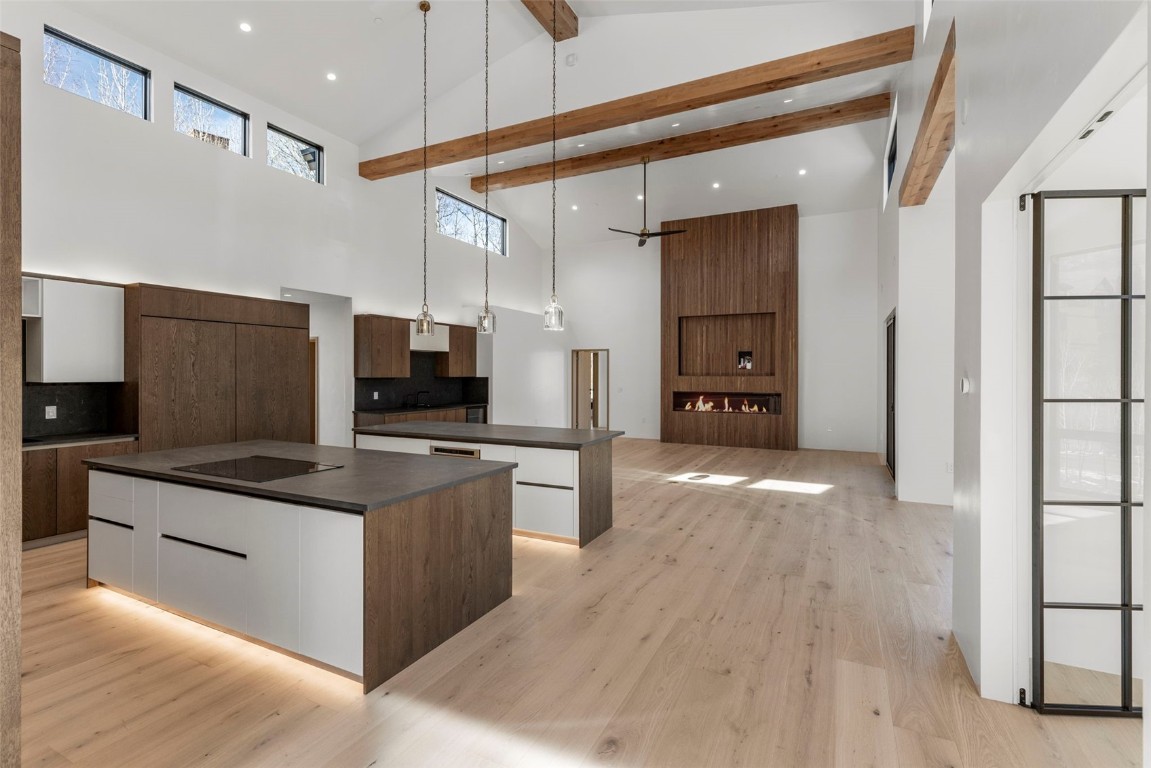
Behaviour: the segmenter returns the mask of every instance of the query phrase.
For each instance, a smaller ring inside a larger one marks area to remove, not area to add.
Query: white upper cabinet
[[[40,383],[123,382],[124,370],[124,292],[123,287],[45,279],[41,281],[41,315],[39,319],[29,319],[27,326],[27,381]]]
[[[449,330],[447,326],[441,324],[437,325],[433,336],[421,336],[416,333],[416,324],[413,320],[410,324],[410,350],[415,351],[432,351],[445,352],[449,351]]]

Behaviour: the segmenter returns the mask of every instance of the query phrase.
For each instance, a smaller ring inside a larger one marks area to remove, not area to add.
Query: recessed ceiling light
[[[641,194],[639,195],[637,195],[637,200],[643,200],[644,198],[645,197]]]
[[[381,17],[376,17],[372,20],[377,24],[381,24],[384,23],[384,19]]]
[[[672,126],[670,127],[674,128],[679,127],[681,124],[677,122],[677,123],[672,124]]]
[[[713,188],[717,189],[720,187],[720,183],[718,182],[714,182],[712,185]]]
[[[805,169],[799,169],[798,174],[802,176],[807,174],[807,170]]]
[[[247,22],[241,22],[239,25],[240,30],[243,32],[252,32],[252,26]]]
[[[783,103],[788,104],[786,103],[791,103],[795,100],[792,98],[788,98],[783,101]]]
[[[498,163],[496,164],[500,165],[505,164],[506,161],[501,160],[496,162]]]
[[[469,177],[473,175],[472,172],[466,172],[463,174],[465,177]]]
[[[284,293],[283,296],[283,297],[288,298],[292,297],[292,294],[288,293]]]
[[[578,211],[578,205],[572,205],[571,207],[573,211]]]
[[[327,80],[331,81],[335,81],[337,79],[337,75],[334,73],[329,72],[326,76]]]
[[[579,143],[578,145],[577,143],[577,147],[582,148],[586,146],[587,145],[583,143]]]

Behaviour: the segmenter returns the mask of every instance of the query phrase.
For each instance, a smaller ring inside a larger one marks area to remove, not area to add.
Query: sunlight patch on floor
[[[766,479],[747,486],[752,489],[780,491],[816,495],[821,494],[834,487],[834,485],[793,481]]]
[[[730,486],[749,479],[744,476],[732,476],[703,473],[686,473],[669,478],[669,482],[683,482],[725,486]]]

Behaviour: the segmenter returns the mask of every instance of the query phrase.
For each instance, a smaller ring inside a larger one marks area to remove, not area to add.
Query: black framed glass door
[[[1136,716],[1142,712],[1143,560],[1143,463],[1146,190],[1041,192],[1033,195],[1033,598],[1032,699],[1034,708],[1047,713]]]

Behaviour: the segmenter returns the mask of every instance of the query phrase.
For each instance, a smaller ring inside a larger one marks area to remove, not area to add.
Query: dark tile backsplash
[[[355,379],[355,410],[367,410],[397,408],[413,404],[417,393],[421,391],[427,391],[422,400],[430,405],[448,405],[460,403],[488,403],[489,385],[487,378],[436,378],[435,373],[435,352],[411,352],[411,378],[371,379]],[[379,392],[379,400],[373,400],[372,392]]]
[[[118,383],[52,384],[29,384],[23,386],[23,437],[41,437],[96,432],[111,432],[117,430],[117,405],[123,385]],[[57,419],[49,420],[44,418],[45,406],[57,406]]]

